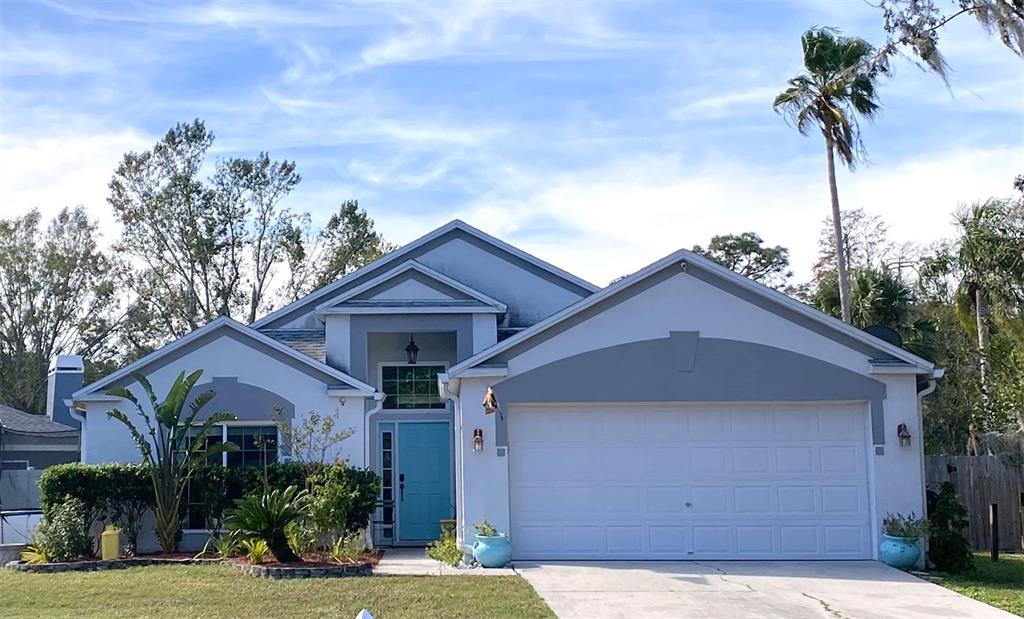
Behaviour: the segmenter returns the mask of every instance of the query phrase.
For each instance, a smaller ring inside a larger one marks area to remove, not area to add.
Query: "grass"
[[[975,553],[975,571],[961,574],[942,575],[941,585],[964,595],[1015,614],[1024,617],[1024,554],[1001,554],[998,562],[992,562],[988,553]]]
[[[56,574],[33,574],[0,569],[0,615],[7,617],[141,617],[241,617],[276,616],[299,617],[353,617],[365,607],[378,619],[435,617],[498,618],[549,618],[555,616],[526,581],[517,576],[386,576],[274,581],[248,577],[225,565],[191,565],[187,566],[150,566],[100,572],[72,572]]]

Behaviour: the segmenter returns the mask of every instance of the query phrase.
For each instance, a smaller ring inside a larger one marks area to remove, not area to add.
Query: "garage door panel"
[[[734,407],[635,407],[524,409],[514,407],[509,413],[511,534],[517,558],[553,559],[650,558],[741,558],[758,559],[869,558],[871,554],[865,455],[866,429],[863,407],[784,407],[767,405]]]

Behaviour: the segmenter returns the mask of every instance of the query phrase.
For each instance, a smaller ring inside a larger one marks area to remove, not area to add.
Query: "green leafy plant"
[[[290,486],[284,490],[275,489],[261,495],[251,495],[236,501],[236,507],[230,512],[225,520],[225,524],[229,530],[243,536],[262,539],[279,562],[295,562],[301,560],[289,546],[286,531],[289,526],[304,516],[308,498],[307,493],[296,486]]]
[[[337,537],[331,547],[331,556],[334,561],[338,563],[347,563],[356,562],[365,557],[367,551],[364,536],[359,532],[354,532],[343,536]]]
[[[928,558],[937,570],[949,573],[959,573],[975,569],[971,547],[961,531],[968,526],[968,510],[958,499],[954,485],[948,481],[941,484],[937,494],[934,506],[930,514],[930,533],[928,551]]]
[[[258,564],[263,562],[270,550],[268,545],[265,540],[257,538],[251,538],[241,540],[241,546],[245,553],[247,559],[253,564]]]
[[[317,540],[316,536],[312,530],[298,522],[293,522],[286,528],[286,535],[289,545],[296,554],[300,556],[307,554],[316,549]]]
[[[67,562],[89,553],[92,541],[87,528],[86,511],[84,504],[76,498],[68,497],[61,506],[54,507],[38,527],[33,537],[29,557],[24,559],[32,562]]]
[[[212,389],[201,393],[190,402],[188,413],[184,409],[189,395],[202,373],[201,369],[187,375],[183,372],[179,373],[163,401],[159,401],[148,379],[140,373],[134,372],[132,376],[148,395],[152,416],[139,402],[131,391],[125,387],[118,387],[108,390],[109,395],[127,400],[133,404],[144,424],[141,429],[122,411],[115,409],[108,412],[108,416],[121,422],[128,428],[142,456],[143,464],[148,468],[154,492],[156,530],[164,553],[173,552],[176,547],[180,524],[182,500],[192,474],[210,456],[237,448],[229,442],[207,445],[206,437],[216,424],[236,419],[234,415],[227,413],[213,413],[200,425],[194,435],[189,434],[202,409],[214,396]]]
[[[426,556],[430,558],[454,567],[459,565],[463,557],[463,551],[458,547],[455,535],[449,532],[444,532],[440,538],[426,547]]]
[[[50,562],[46,550],[37,540],[33,539],[33,543],[28,545],[25,550],[20,553],[20,557],[23,562],[30,564],[40,564]]]
[[[928,535],[928,521],[917,517],[912,511],[909,515],[905,516],[901,514],[888,513],[883,521],[883,532],[888,535],[895,537],[908,538],[922,538]]]
[[[483,537],[493,537],[498,535],[498,531],[488,520],[484,519],[483,521],[475,524],[474,526],[476,535]]]
[[[148,510],[152,509],[154,498],[153,488],[148,469],[144,466],[136,464],[113,464],[93,465],[69,463],[49,467],[42,474],[39,481],[40,505],[45,515],[51,513],[54,508],[64,503],[66,497],[74,497],[82,502],[86,511],[86,520],[95,542],[105,523],[114,523],[121,532],[125,551],[129,555],[135,554],[142,518]]]
[[[210,535],[203,548],[194,558],[201,558],[212,554],[221,559],[228,559],[237,555],[240,549],[242,540],[239,536],[233,533],[218,533]]]

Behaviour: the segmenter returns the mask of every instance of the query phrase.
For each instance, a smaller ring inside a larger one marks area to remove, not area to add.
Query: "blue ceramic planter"
[[[917,563],[921,553],[918,543],[918,538],[907,538],[891,536],[883,533],[883,540],[879,548],[879,554],[882,561],[892,567],[904,570],[914,567]]]
[[[511,545],[506,535],[486,536],[476,535],[476,541],[473,545],[473,557],[480,565],[486,568],[501,568],[506,566],[511,559],[512,553]]]

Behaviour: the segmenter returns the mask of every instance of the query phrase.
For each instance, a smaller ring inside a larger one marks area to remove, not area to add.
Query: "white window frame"
[[[283,462],[281,454],[281,433],[279,425],[275,422],[261,421],[227,421],[218,423],[212,426],[221,430],[221,438],[222,442],[227,442],[227,431],[229,427],[266,427],[273,426],[275,430],[277,444],[276,449],[277,454],[275,462]],[[221,454],[221,466],[227,468],[227,462],[228,452],[226,451]],[[203,424],[193,424],[193,427],[201,427]],[[208,437],[213,435],[207,434]]]
[[[383,383],[383,369],[386,367],[404,367],[433,366],[442,367],[446,373],[449,366],[448,362],[440,361],[418,361],[414,364],[408,362],[388,361],[378,362],[377,375],[377,387],[384,394]],[[447,411],[447,404],[442,408],[383,408],[383,402],[381,412],[396,413],[410,412],[433,413],[437,413]]]
[[[275,427],[278,444],[276,463],[285,462],[282,458],[280,450],[281,440],[281,430],[277,423],[270,421],[227,421],[214,424],[213,428],[220,428],[222,442],[227,442],[227,427],[267,427],[271,425]],[[205,534],[210,531],[204,528],[200,529],[196,529],[183,527],[180,531],[184,534]],[[221,466],[227,469],[227,453],[226,451],[221,454]],[[203,424],[193,424],[193,427],[201,427]],[[186,498],[186,508],[188,504]],[[188,520],[186,516],[183,520]]]

